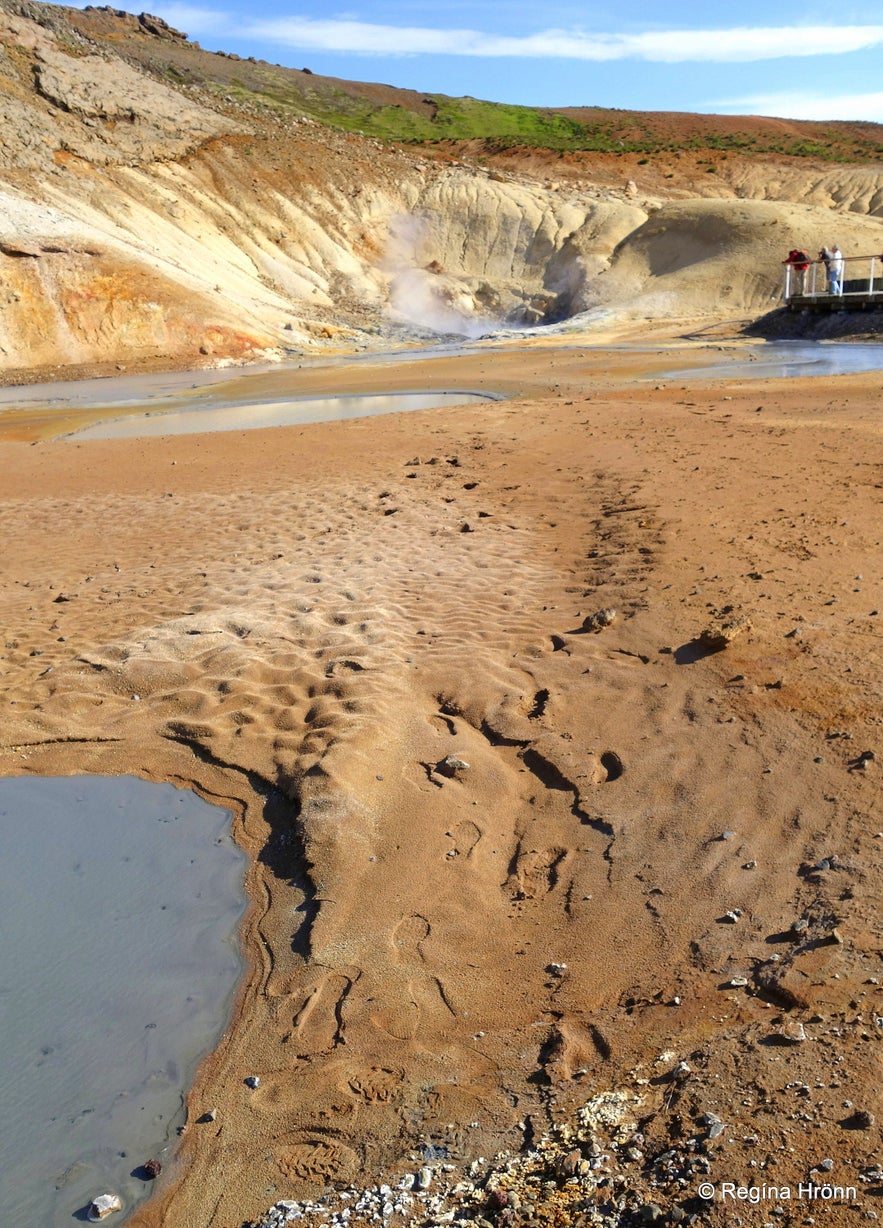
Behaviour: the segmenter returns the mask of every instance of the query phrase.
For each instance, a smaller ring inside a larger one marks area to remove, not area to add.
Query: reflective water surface
[[[736,380],[756,378],[770,379],[803,376],[829,376],[879,370],[883,370],[883,345],[828,342],[781,341],[764,343],[756,347],[747,359],[733,358],[712,365],[694,366],[664,372],[665,378],[692,379],[731,379]]]
[[[267,402],[224,404],[219,396],[217,404],[208,404],[199,408],[158,411],[99,422],[71,434],[67,437],[77,441],[88,439],[128,438],[251,429],[355,418],[398,412],[432,409],[446,404],[457,405],[470,404],[495,399],[485,394],[449,391],[440,392],[401,392],[382,394],[326,396]]]
[[[315,356],[294,362],[212,370],[115,376],[111,378],[0,388],[0,437],[5,429],[15,439],[66,437],[78,443],[82,440],[252,429],[468,404],[501,398],[497,391],[429,390],[343,394],[296,393],[303,388],[302,370],[351,373],[365,364],[394,367],[428,359],[454,358],[471,354],[511,355],[538,345],[549,357],[577,350],[583,356],[642,355],[640,379],[719,380],[828,376],[883,369],[883,343],[727,340],[722,343],[686,338],[660,344],[652,342],[593,345],[588,337],[544,347],[554,328],[509,335],[501,333],[473,342],[367,354]],[[631,378],[626,365],[621,378]]]
[[[61,1228],[83,1219],[90,1199],[103,1192],[116,1191],[128,1212],[152,1190],[140,1166],[153,1157],[167,1162],[183,1119],[182,1098],[202,1057],[213,1048],[225,1026],[241,967],[237,930],[244,908],[242,881],[244,858],[230,837],[230,814],[189,793],[127,777],[0,778],[0,1033],[2,1040],[0,1139],[0,1204],[4,1224]]]

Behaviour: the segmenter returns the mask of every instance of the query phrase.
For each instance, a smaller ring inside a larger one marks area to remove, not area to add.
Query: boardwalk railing
[[[835,297],[861,296],[866,299],[870,296],[883,296],[883,254],[879,255],[842,257],[843,268],[839,291],[834,292]],[[828,272],[824,260],[818,259],[809,262],[806,268],[802,269],[789,263],[784,266],[784,299],[789,300],[797,298],[827,298],[832,296]]]

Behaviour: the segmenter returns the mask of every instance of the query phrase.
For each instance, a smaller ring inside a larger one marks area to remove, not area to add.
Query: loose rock
[[[596,633],[607,627],[611,626],[616,621],[618,614],[616,610],[612,608],[605,608],[585,618],[582,625],[584,630],[590,631]]]
[[[799,1020],[787,1020],[772,1036],[781,1043],[790,1044],[799,1044],[807,1040],[807,1038],[804,1026]]]
[[[469,770],[471,765],[466,761],[453,755],[449,755],[436,764],[436,771],[442,775],[452,778],[464,772]]]
[[[725,648],[734,640],[741,635],[751,630],[752,625],[750,620],[746,617],[738,617],[724,621],[715,621],[702,631],[699,637],[700,642],[706,647],[714,651],[719,651]]]
[[[90,1204],[87,1213],[89,1220],[93,1222],[101,1221],[114,1212],[122,1210],[122,1202],[119,1196],[113,1193],[106,1193],[96,1197]]]
[[[582,1157],[581,1153],[578,1149],[574,1149],[559,1159],[556,1166],[558,1176],[563,1179],[573,1178],[579,1174]]]

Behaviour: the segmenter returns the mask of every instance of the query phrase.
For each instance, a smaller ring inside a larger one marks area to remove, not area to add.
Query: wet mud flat
[[[872,1207],[879,1094],[874,1062],[877,1008],[879,675],[879,377],[666,381],[673,354],[539,346],[396,366],[402,386],[493,387],[506,401],[322,424],[153,439],[1,444],[0,499],[8,523],[2,608],[12,632],[0,655],[4,770],[145,765],[156,778],[191,780],[213,796],[242,798],[236,836],[250,857],[245,948],[251,958],[233,1028],[196,1074],[175,1178],[133,1215],[138,1228],[238,1228],[283,1202],[318,1224],[329,1192],[372,1220],[409,1178],[414,1212],[441,1224],[455,1207],[432,1201],[447,1188],[464,1217],[555,1225],[667,1217],[674,1223],[699,1213],[699,1181],[743,1181],[758,1167],[793,1187],[827,1158],[836,1184],[859,1191],[857,1202],[826,1210],[837,1225]],[[626,1109],[620,1120],[585,1124],[578,1115],[607,1093]],[[332,373],[341,392],[382,376],[361,362]],[[492,1183],[518,1185],[523,1207],[491,1205]],[[703,634],[720,622],[743,630],[717,651]],[[282,372],[262,377],[267,401],[285,394]],[[731,1208],[714,1202],[705,1218],[723,1225]]]

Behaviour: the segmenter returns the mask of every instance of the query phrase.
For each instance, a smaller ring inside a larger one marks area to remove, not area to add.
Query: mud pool
[[[168,1165],[183,1116],[183,1096],[202,1057],[216,1044],[227,1021],[241,967],[237,931],[245,905],[242,880],[245,859],[231,839],[229,813],[175,788],[123,777],[0,778],[0,1029],[3,1039],[3,1112],[0,1116],[0,1203],[5,1223],[60,1228],[84,1219],[89,1201],[100,1192],[116,1191],[128,1213],[153,1190],[141,1167],[151,1157]]]

